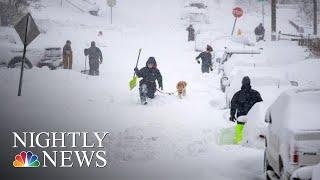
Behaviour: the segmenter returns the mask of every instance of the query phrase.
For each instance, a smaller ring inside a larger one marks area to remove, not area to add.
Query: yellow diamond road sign
[[[14,27],[24,45],[29,45],[40,33],[39,29],[38,28],[31,15],[29,13],[23,17]],[[25,38],[26,34],[28,36]]]

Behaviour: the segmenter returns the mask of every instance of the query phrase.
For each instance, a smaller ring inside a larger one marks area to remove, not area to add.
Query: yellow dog
[[[179,81],[177,84],[176,88],[178,93],[178,97],[181,98],[185,96],[186,96],[186,89],[187,83],[184,81]]]

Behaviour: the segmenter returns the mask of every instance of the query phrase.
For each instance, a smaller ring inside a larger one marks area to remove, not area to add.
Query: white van
[[[301,167],[308,166],[312,166],[318,164],[320,161],[320,118],[319,114],[320,110],[320,89],[294,89],[283,92],[278,98],[269,108],[267,111],[265,120],[268,124],[266,135],[265,152],[265,160],[264,160],[267,179],[279,178],[283,180],[289,180],[294,171]]]

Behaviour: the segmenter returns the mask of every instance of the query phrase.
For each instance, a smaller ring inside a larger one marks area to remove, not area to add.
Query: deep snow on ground
[[[59,7],[61,1],[42,0],[43,9],[30,9],[33,15],[44,33],[31,44],[30,48],[42,48],[50,46],[62,46],[67,39],[71,40],[74,53],[74,70],[52,70],[35,68],[29,71],[25,71],[22,97],[16,97],[19,75],[19,69],[0,69],[0,109],[1,119],[7,122],[10,129],[24,123],[24,129],[51,130],[90,130],[111,132],[109,153],[110,165],[107,170],[96,172],[106,177],[119,177],[123,179],[156,179],[263,179],[263,151],[239,146],[217,146],[216,141],[216,132],[223,127],[228,127],[233,124],[227,121],[229,111],[225,109],[225,96],[220,90],[220,77],[216,71],[207,75],[202,75],[198,64],[194,60],[194,43],[187,43],[185,28],[179,20],[184,1],[180,0],[151,1],[147,0],[119,1],[114,11],[114,24],[110,25],[104,9],[98,18],[80,12],[67,5]],[[307,84],[305,80],[309,78],[311,85],[318,84],[319,74],[315,69],[320,66],[319,60],[303,60],[305,55],[302,49],[288,42],[266,43],[256,45],[265,48],[265,55],[251,57],[261,58],[261,64],[257,63],[258,68],[262,68],[261,72],[279,73],[287,70],[291,77]],[[182,79],[188,82],[187,97],[183,99],[158,93],[156,98],[150,102],[148,106],[140,106],[137,88],[130,92],[128,88],[128,82],[132,75],[139,47],[143,49],[139,67],[143,67],[149,56],[154,56],[158,62],[158,67],[163,75],[165,92],[175,91],[175,84]],[[229,35],[233,20],[230,8],[234,4],[230,1],[225,5],[209,2],[211,24],[209,26],[214,27],[216,33]],[[89,46],[91,40],[96,40],[104,54],[104,62],[100,67],[100,77],[92,77],[79,73],[84,67],[83,49]],[[252,38],[252,30],[259,21],[255,14],[249,14],[238,22],[246,34]],[[267,102],[271,103],[283,89],[258,86]],[[213,44],[217,51],[223,49],[225,45],[235,47],[241,46],[224,39]],[[100,29],[104,33],[103,37],[96,37]],[[297,54],[285,52],[293,48]],[[105,1],[100,0],[97,4],[104,5]],[[282,56],[276,55],[282,48]]]

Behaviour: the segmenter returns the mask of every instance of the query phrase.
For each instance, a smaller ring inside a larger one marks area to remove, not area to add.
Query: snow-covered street
[[[231,127],[235,124],[229,121],[229,109],[225,109],[226,105],[226,96],[220,89],[220,77],[217,65],[210,74],[201,74],[200,65],[194,60],[198,53],[194,51],[194,42],[187,42],[186,28],[180,19],[184,1],[159,0],[155,1],[145,0],[119,1],[114,11],[114,24],[110,25],[106,15],[109,11],[102,10],[102,15],[96,17],[79,12],[66,4],[61,9],[60,2],[49,0],[41,0],[42,8],[30,10],[43,33],[30,45],[29,49],[41,49],[52,46],[63,46],[66,40],[71,40],[74,54],[74,68],[70,70],[60,69],[52,71],[46,68],[35,68],[25,71],[24,77],[22,97],[16,97],[20,69],[0,69],[0,112],[2,124],[0,129],[2,137],[7,137],[11,131],[110,131],[108,139],[108,165],[106,169],[82,169],[76,177],[89,178],[94,172],[97,179],[184,179],[253,180],[264,179],[263,164],[263,149],[250,148],[239,145],[230,145],[222,146],[217,144],[217,134],[221,128]],[[256,76],[253,88],[259,90],[267,106],[271,104],[283,90],[291,88],[287,81],[295,80],[305,87],[320,86],[319,59],[304,59],[306,55],[304,49],[291,42],[269,42],[269,33],[266,41],[255,45],[264,49],[263,55],[235,55],[227,67],[237,67],[242,74]],[[128,82],[132,78],[139,48],[143,48],[138,68],[144,67],[148,57],[154,56],[162,73],[165,92],[175,92],[177,81],[187,81],[187,95],[184,99],[157,92],[155,99],[151,100],[147,106],[141,106],[139,98],[139,88],[129,91]],[[244,47],[224,37],[229,35],[233,21],[231,10],[233,2],[221,4],[211,0],[208,4],[211,14],[209,27],[217,37],[213,44],[217,57],[225,46],[240,48]],[[84,69],[85,58],[83,49],[88,47],[93,39],[103,54],[104,60],[100,68],[100,76],[89,76],[79,72]],[[239,22],[239,28],[252,39],[252,30],[260,20],[254,13],[245,15]],[[101,7],[105,7],[105,1],[97,1]],[[103,36],[97,36],[99,31],[103,31]]]

